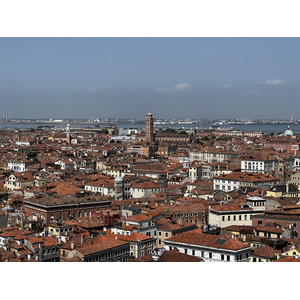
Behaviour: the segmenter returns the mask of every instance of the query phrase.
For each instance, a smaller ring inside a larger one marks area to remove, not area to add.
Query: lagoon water
[[[279,133],[283,132],[287,129],[288,125],[292,131],[296,134],[300,134],[300,124],[238,124],[234,125],[221,125],[220,128],[222,129],[229,128],[233,128],[237,130],[246,131],[262,131],[265,133]],[[0,124],[0,129],[2,130],[27,129],[36,128],[40,126],[53,126],[57,128],[65,128],[67,124],[53,123],[41,123],[27,124],[15,123],[4,123]],[[195,124],[181,124],[183,125],[173,124],[155,125],[156,128],[162,127],[165,128],[171,127],[176,128],[180,128],[184,129],[195,128],[200,130],[203,129],[207,129],[210,127],[209,125],[205,126],[199,124],[193,123]],[[101,128],[105,128],[110,126],[110,124],[92,123],[87,124],[70,124],[70,128],[93,128],[96,124]],[[145,125],[142,123],[120,123],[116,124],[116,128],[145,128]]]

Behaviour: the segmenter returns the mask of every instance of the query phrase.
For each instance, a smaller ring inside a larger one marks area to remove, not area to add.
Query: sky
[[[149,111],[154,117],[173,118],[213,119],[248,118],[300,119],[300,62],[299,58],[300,38],[148,38],[3,38],[0,41],[0,113],[9,111],[12,119],[33,118],[51,118],[55,119],[84,118],[143,118]]]

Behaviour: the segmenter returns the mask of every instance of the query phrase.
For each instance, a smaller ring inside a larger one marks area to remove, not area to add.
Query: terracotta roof
[[[300,262],[300,258],[296,258],[289,256],[285,256],[287,257],[282,257],[274,261],[275,262]]]
[[[248,243],[242,242],[238,240],[223,236],[217,235],[203,234],[201,229],[196,229],[191,231],[186,232],[167,239],[164,241],[169,241],[174,242],[190,244],[201,246],[203,246],[220,249],[238,250],[250,247]]]
[[[72,184],[68,183],[59,183],[55,188],[51,189],[51,192],[53,192],[57,193],[58,196],[75,195],[78,191],[82,190],[81,188],[77,187]]]
[[[44,247],[54,246],[58,246],[59,244],[57,240],[57,239],[52,236],[49,236],[45,237],[29,237],[28,240],[31,244],[35,244],[39,243],[43,244]]]
[[[138,214],[130,216],[125,220],[129,221],[138,222],[148,221],[152,220],[152,217],[150,217],[144,214]]]
[[[250,172],[233,172],[229,174],[225,174],[218,176],[214,177],[214,179],[218,179],[234,181],[253,182],[257,182],[274,181],[278,181],[278,178],[268,175],[260,173]]]
[[[269,226],[255,225],[257,226],[253,226],[253,228],[257,231],[266,232],[273,233],[282,234],[283,230],[284,229],[280,228]]]
[[[45,196],[41,198],[31,198],[24,201],[24,204],[29,203],[27,204],[32,204],[41,205],[49,207],[50,206],[61,205],[76,204],[80,203],[81,204],[94,202],[111,201],[109,197],[110,196],[98,196],[94,194],[91,195],[87,197],[78,197],[74,196],[66,197],[57,197]]]
[[[157,262],[199,262],[203,261],[203,259],[198,257],[193,256],[182,253],[176,248],[174,249],[169,251],[167,250],[161,255]],[[152,255],[147,255],[140,258],[130,259],[129,262],[154,262]]]
[[[131,242],[136,242],[148,240],[152,240],[153,238],[151,237],[140,233],[134,232],[130,235],[122,235],[120,234],[116,235],[111,233],[110,230],[107,230],[106,232],[106,236],[108,237],[115,238],[117,235],[118,240],[121,240]]]
[[[109,249],[117,247],[126,245],[128,244],[129,246],[129,242],[124,241],[117,239],[104,236],[97,236],[98,240],[99,241],[95,244],[94,244],[78,249],[78,253],[79,251],[84,256],[103,251]]]
[[[274,249],[272,247],[265,245],[263,245],[263,246],[255,248],[252,251],[252,256],[256,256],[260,257],[267,258],[271,259],[275,257],[276,253]]]
[[[175,249],[168,251],[164,251],[164,252],[159,259],[158,262],[199,262],[203,261],[203,259],[198,257],[193,256],[182,253],[176,248]]]
[[[229,202],[222,205],[213,205],[211,206],[211,210],[218,211],[253,211],[253,208],[248,205],[245,206],[247,207],[242,207],[245,203],[246,205],[246,200],[244,199],[236,199],[233,201]]]

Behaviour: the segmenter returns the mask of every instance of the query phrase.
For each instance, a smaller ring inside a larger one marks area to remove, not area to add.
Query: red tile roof
[[[189,231],[175,236],[167,239],[164,241],[169,241],[174,242],[190,244],[209,247],[213,248],[222,249],[234,250],[238,250],[250,247],[248,243],[242,242],[238,240],[223,236],[213,235],[207,234],[203,234],[201,229],[194,229],[196,230]],[[221,239],[225,240],[224,241],[224,243],[217,243],[217,241]]]
[[[271,259],[275,257],[276,256],[276,252],[275,251],[272,247],[265,245],[262,246],[257,248],[253,248],[251,256],[257,256],[259,257]]]

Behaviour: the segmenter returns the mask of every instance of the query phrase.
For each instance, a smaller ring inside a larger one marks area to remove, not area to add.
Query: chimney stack
[[[83,244],[85,240],[85,235],[83,235],[85,234],[81,235],[81,244]]]
[[[178,223],[181,227],[183,224],[183,219],[181,218],[178,219]]]
[[[71,249],[73,250],[75,247],[75,242],[73,240],[71,243]]]

